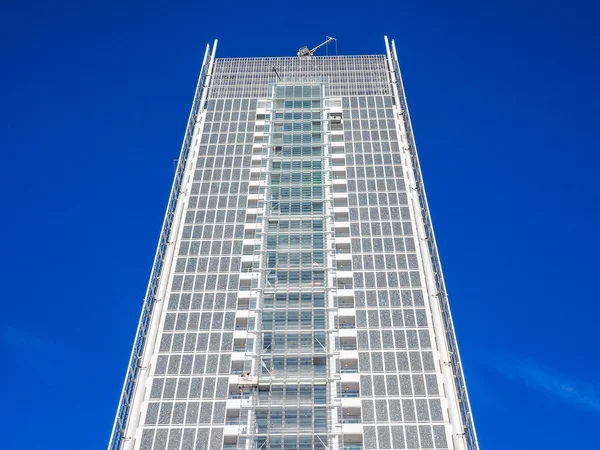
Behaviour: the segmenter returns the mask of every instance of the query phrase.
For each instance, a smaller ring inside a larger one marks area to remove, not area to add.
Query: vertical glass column
[[[279,83],[273,87],[273,110],[265,127],[269,129],[268,148],[268,169],[266,184],[266,207],[264,227],[262,273],[262,294],[259,299],[257,338],[261,380],[255,409],[254,447],[269,449],[325,449],[328,440],[327,389],[328,365],[326,295],[327,288],[324,221],[324,160],[322,126],[323,88],[321,84],[301,84]]]

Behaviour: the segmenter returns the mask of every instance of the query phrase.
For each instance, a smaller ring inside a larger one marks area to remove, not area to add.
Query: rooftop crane
[[[300,48],[297,54],[298,57],[313,57],[316,50],[332,41],[336,40],[336,39],[332,37],[326,36],[326,41],[320,44],[311,50],[306,46]]]

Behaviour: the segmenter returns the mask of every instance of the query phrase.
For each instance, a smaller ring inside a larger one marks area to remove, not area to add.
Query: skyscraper
[[[207,46],[111,440],[109,450],[303,449],[478,449],[477,442],[394,45],[385,39],[385,54],[361,56],[316,56],[305,47],[296,57],[216,59],[216,44]]]

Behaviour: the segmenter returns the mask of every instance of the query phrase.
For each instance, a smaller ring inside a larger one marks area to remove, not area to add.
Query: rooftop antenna
[[[337,41],[334,37],[326,36],[326,41],[320,44],[314,48],[310,49],[306,46],[303,47],[298,50],[297,55],[298,57],[303,58],[309,58],[313,56],[316,50],[332,41],[336,41],[336,49],[337,47]]]

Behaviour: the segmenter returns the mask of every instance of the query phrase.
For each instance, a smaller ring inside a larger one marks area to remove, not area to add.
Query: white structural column
[[[420,168],[415,166],[414,161],[418,164],[417,154],[404,90],[394,41],[391,48],[386,35],[385,44],[395,101],[396,121],[400,136],[403,163],[406,178],[409,184],[409,200],[411,204],[411,214],[416,225],[419,249],[418,255],[423,268],[428,302],[435,333],[435,339],[439,356],[439,366],[443,379],[449,417],[451,440],[456,450],[474,450],[478,448],[475,432],[470,415],[470,409],[456,342],[448,342],[455,339],[451,315],[448,322],[444,323],[441,302],[447,301],[447,297],[441,271],[426,198],[424,190]],[[467,418],[461,411],[461,402],[466,403]],[[464,392],[462,396],[457,384],[459,378]],[[458,368],[452,365],[458,362]],[[438,268],[435,270],[434,259]],[[472,439],[467,439],[469,433]],[[450,314],[447,308],[446,315]],[[431,230],[429,234],[427,228]]]
[[[172,277],[172,269],[176,245],[181,232],[181,220],[189,194],[189,187],[192,181],[198,149],[198,142],[196,138],[202,129],[204,113],[203,109],[210,85],[218,40],[215,40],[212,49],[207,45],[203,59],[176,172],[176,176],[173,184],[149,283],[130,361],[109,445],[109,450],[132,450],[140,447],[139,441],[142,430],[140,426],[145,412],[145,402],[149,393],[149,382],[156,356],[155,352],[166,292]]]

